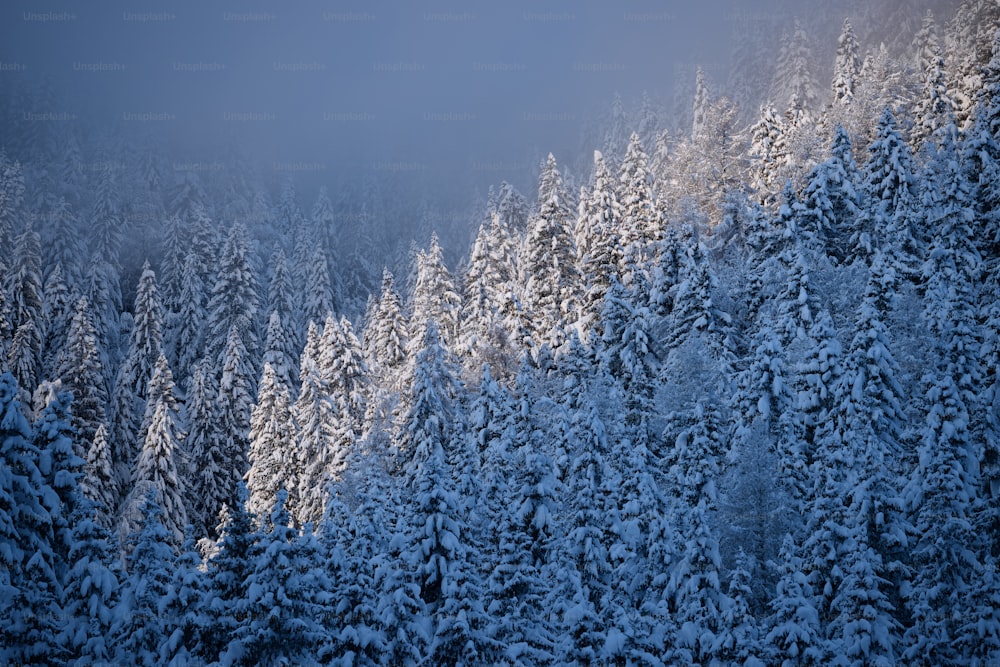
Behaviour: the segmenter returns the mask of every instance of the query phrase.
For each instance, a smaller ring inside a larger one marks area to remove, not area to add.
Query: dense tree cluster
[[[0,661],[9,664],[652,665],[996,664],[1000,659],[1000,156],[1000,30],[986,52],[953,28],[942,46],[930,17],[919,26],[911,65],[903,68],[882,49],[863,55],[850,21],[843,23],[828,106],[811,81],[806,28],[796,23],[779,58],[774,101],[749,128],[735,132],[735,110],[699,77],[692,130],[647,152],[651,115],[630,134],[619,102],[588,183],[576,191],[551,154],[544,163],[534,207],[507,185],[491,196],[467,261],[453,273],[436,235],[415,254],[408,283],[385,269],[360,318],[359,282],[331,232],[334,207],[324,189],[307,218],[289,181],[275,203],[212,198],[192,173],[166,186],[155,170],[90,178],[65,165],[0,158],[0,237],[14,253],[0,260]],[[143,205],[165,222],[160,252],[136,258],[124,212]],[[966,2],[955,21],[992,19],[977,2]],[[246,222],[255,210],[281,231]],[[925,85],[897,84],[917,68]],[[64,167],[66,179],[42,178]]]

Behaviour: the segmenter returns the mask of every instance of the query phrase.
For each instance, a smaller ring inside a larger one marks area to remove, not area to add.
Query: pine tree
[[[179,472],[185,469],[181,447],[182,435],[172,377],[165,358],[162,354],[151,383],[150,393],[155,391],[156,395],[150,397],[144,433],[144,442],[133,473],[131,490],[123,502],[121,522],[121,534],[126,537],[138,530],[148,495],[152,492],[163,512],[162,526],[171,542],[178,547],[182,541],[187,520],[184,481]],[[152,390],[154,385],[160,385],[160,389]]]
[[[32,441],[30,427],[21,407],[17,382],[9,372],[0,376],[0,479],[3,483],[0,499],[0,525],[3,529],[2,554],[8,574],[0,582],[8,591],[0,603],[0,645],[3,659],[24,664],[44,664],[58,657],[56,648],[58,585],[54,566],[52,510],[57,501],[51,488],[46,483],[36,463],[42,455]]]
[[[158,654],[162,664],[177,666],[196,662],[200,647],[200,636],[204,628],[205,619],[202,605],[204,600],[206,581],[203,573],[204,561],[197,547],[190,524],[186,532],[186,537],[179,554],[174,561],[173,574],[168,592],[160,604],[163,614],[169,621],[169,627],[160,641]]]
[[[562,185],[562,180],[551,153],[550,160],[540,179],[539,193],[547,195],[546,199],[539,199],[540,211],[529,220],[520,266],[523,276],[523,297],[526,310],[532,314],[533,328],[532,335],[536,344],[548,343],[553,349],[563,342],[565,329],[575,321],[577,306],[573,288],[579,282],[575,262],[576,252],[570,226],[570,215]]]
[[[339,428],[337,409],[329,394],[329,385],[324,381],[317,362],[307,350],[303,352],[300,370],[301,385],[293,412],[298,428],[298,441],[297,456],[289,484],[295,486],[295,502],[293,508],[300,524],[311,523],[315,526],[322,516],[326,501],[327,485],[335,472],[331,467],[333,463],[333,443],[339,441]]]
[[[407,324],[402,312],[399,296],[395,289],[393,275],[386,269],[383,274],[381,290],[376,308],[366,326],[363,338],[366,357],[371,368],[379,375],[390,373],[398,369],[405,359],[408,342]]]
[[[924,83],[923,92],[914,109],[915,125],[910,137],[912,146],[917,150],[923,147],[923,143],[947,124],[954,121],[953,103],[948,94],[945,78],[945,65],[944,58],[939,55],[932,60],[927,69],[923,71]]]
[[[95,521],[101,528],[109,530],[112,525],[111,518],[117,508],[119,489],[112,465],[109,440],[106,425],[99,425],[87,452],[85,471],[85,475],[81,483],[81,491],[94,505]]]
[[[219,469],[221,484],[217,507],[230,506],[236,502],[238,486],[246,473],[248,466],[248,438],[255,380],[247,358],[249,354],[244,344],[240,330],[234,325],[229,331],[224,355],[221,361],[221,369],[216,402],[217,410],[219,441],[217,445],[222,464]]]
[[[840,36],[839,35],[832,86],[834,102],[843,105],[850,104],[854,96],[860,69],[857,40],[851,23],[845,18]]]
[[[172,315],[173,323],[170,333],[170,351],[182,378],[188,377],[196,361],[201,358],[205,347],[205,326],[207,311],[205,306],[206,296],[206,287],[201,281],[198,266],[201,260],[196,253],[190,251],[185,258],[181,275],[178,302],[178,311]]]
[[[595,325],[604,303],[604,298],[613,278],[619,278],[625,250],[619,240],[622,211],[611,174],[600,152],[594,151],[593,187],[588,196],[582,196],[575,234],[579,270],[579,274],[585,282],[585,292],[582,297],[581,310],[581,330],[587,332]]]
[[[720,631],[717,635],[715,649],[722,663],[738,664],[747,667],[762,667],[764,663],[761,658],[763,652],[760,639],[758,622],[749,605],[752,592],[750,585],[750,573],[747,565],[748,557],[741,547],[737,554],[735,566],[730,573],[727,594],[721,613]]]
[[[609,448],[605,426],[581,384],[572,389],[567,407],[570,421],[568,440],[575,449],[570,452],[572,463],[566,489],[565,518],[565,536],[559,546],[559,559],[567,564],[557,578],[553,590],[556,597],[549,606],[553,623],[564,639],[558,650],[564,652],[568,659],[582,661],[597,661],[603,657],[604,638],[613,628],[613,621],[617,616],[616,602],[611,595],[611,566],[609,560],[609,548],[613,539],[612,527],[618,522],[617,508],[613,504],[613,490],[620,482],[607,461]]]
[[[288,485],[288,468],[295,465],[296,452],[296,432],[291,410],[288,388],[277,375],[270,364],[265,364],[264,371],[260,384],[257,402],[251,415],[249,436],[250,442],[249,455],[250,465],[245,478],[249,494],[248,508],[258,515],[274,506],[279,491]]]
[[[104,374],[105,391],[111,396],[115,386],[116,376],[115,372],[118,367],[121,352],[119,322],[122,306],[121,292],[119,284],[119,275],[116,268],[98,258],[93,258],[88,276],[88,290],[86,295],[90,303],[98,350]]]
[[[302,287],[304,291],[302,307],[303,326],[307,326],[309,322],[321,323],[330,312],[337,312],[337,305],[334,301],[327,256],[322,247],[317,244],[312,249],[303,267],[304,273]]]
[[[205,618],[198,644],[199,657],[208,664],[221,659],[240,630],[241,621],[235,608],[248,598],[247,585],[261,550],[258,541],[260,534],[256,529],[257,517],[246,510],[247,490],[241,482],[237,491],[237,502],[233,505],[224,507],[219,538],[215,552],[207,559],[205,575],[207,583],[203,606]]]
[[[40,376],[47,379],[55,377],[60,352],[66,343],[72,313],[70,292],[63,277],[61,266],[57,264],[50,273],[44,288],[44,298],[41,311],[42,341],[42,350],[40,358]]]
[[[39,236],[30,225],[18,237],[14,248],[15,262],[6,277],[5,289],[9,299],[10,323],[14,337],[8,349],[7,365],[24,391],[31,391],[40,378],[43,339],[42,334],[43,322],[42,318],[43,298]]]
[[[259,303],[257,282],[248,248],[247,232],[242,225],[237,224],[232,227],[218,260],[218,271],[208,300],[206,330],[206,356],[222,365],[229,346],[229,338],[235,329],[247,351],[256,356],[259,345],[257,326]],[[249,370],[254,370],[253,356],[242,360]],[[256,378],[256,370],[250,376]]]
[[[431,237],[430,246],[427,251],[418,252],[416,263],[416,282],[413,288],[410,325],[409,329],[411,350],[411,355],[417,353],[417,348],[423,341],[429,322],[433,320],[437,324],[442,342],[449,347],[456,341],[461,307],[461,297],[455,285],[454,279],[444,263],[443,254],[436,234]]]
[[[498,551],[497,560],[487,582],[490,602],[487,610],[497,623],[494,638],[507,648],[509,659],[542,664],[553,661],[556,636],[547,616],[546,602],[551,596],[550,576],[558,527],[557,519],[559,487],[552,460],[543,453],[532,451],[531,446],[521,445],[516,448],[507,464],[512,466],[513,474],[509,491],[503,498],[513,498],[509,510],[500,512],[495,543]],[[506,432],[498,434],[498,439],[511,439],[516,434]]]
[[[70,516],[71,537],[68,555],[69,570],[66,575],[60,600],[64,622],[59,643],[66,648],[66,665],[80,666],[107,663],[112,660],[115,644],[112,639],[112,627],[116,617],[122,574],[112,536],[92,515],[94,510],[88,501],[82,501]]]
[[[157,292],[155,275],[147,261],[143,266],[143,270],[137,290],[133,317],[134,321],[127,355],[118,373],[113,400],[114,408],[112,438],[112,458],[119,480],[123,483],[129,481],[131,468],[137,455],[136,443],[141,442],[140,423],[148,396],[147,392],[158,358],[162,353],[162,310]]]
[[[665,464],[667,468],[666,486],[675,496],[676,514],[682,518],[678,530],[681,546],[678,561],[670,572],[665,591],[676,625],[675,647],[676,659],[704,665],[713,660],[718,646],[722,610],[727,603],[720,579],[721,561],[718,538],[709,522],[709,515],[718,505],[717,481],[721,473],[722,451],[720,414],[715,406],[700,400],[686,412],[668,415],[664,439],[675,444]]]
[[[225,489],[226,470],[228,463],[223,450],[217,401],[218,387],[211,364],[205,359],[194,366],[186,397],[187,435],[184,444],[191,471],[190,482],[187,486],[188,494],[186,501],[188,518],[198,535],[214,536],[219,520],[219,514],[226,502]]]
[[[863,212],[862,232],[850,241],[856,253],[870,261],[875,248],[879,248],[889,257],[904,275],[915,270],[914,262],[921,254],[915,228],[915,206],[917,201],[914,189],[914,167],[911,153],[898,131],[893,114],[887,108],[879,119],[876,138],[869,147],[870,156],[863,175],[862,190],[866,206]],[[871,240],[867,244],[861,234],[867,233]]]
[[[248,563],[247,577],[242,585],[247,594],[235,600],[232,612],[240,621],[234,637],[221,657],[223,662],[243,665],[276,664],[300,664],[314,659],[319,649],[330,641],[328,623],[331,616],[331,582],[327,581],[320,565],[320,546],[312,532],[301,534],[289,526],[290,517],[284,508],[285,492],[280,492],[267,524],[267,532],[261,532],[255,559]]]
[[[823,665],[822,641],[817,613],[809,599],[810,591],[802,569],[802,560],[798,553],[798,548],[791,535],[786,535],[782,545],[777,565],[779,578],[774,598],[771,603],[773,613],[767,620],[768,630],[765,640],[770,645],[769,656],[772,663],[787,667],[798,665]]]
[[[660,222],[654,200],[648,171],[647,158],[638,135],[633,133],[630,139],[621,167],[619,179],[619,200],[621,204],[621,231],[624,248],[623,264],[621,268],[622,281],[627,286],[631,287],[637,279],[636,272],[641,271],[645,274],[645,264],[652,254],[652,249],[660,240],[662,235]]]
[[[278,310],[272,310],[269,319],[265,339],[262,362],[265,366],[270,365],[276,377],[287,387],[293,386],[293,382],[297,375],[294,362],[293,339],[281,317]]]
[[[831,148],[831,157],[812,169],[802,195],[802,208],[799,218],[803,227],[817,235],[827,255],[838,263],[850,263],[853,259],[849,242],[860,208],[860,197],[858,190],[860,175],[852,153],[851,140],[842,126],[838,125],[835,130]],[[862,240],[862,247],[868,244]]]
[[[60,352],[57,373],[65,388],[74,393],[73,425],[77,435],[77,454],[84,456],[98,429],[106,420],[105,407],[108,403],[104,385],[100,355],[97,346],[96,332],[91,320],[88,300],[82,296],[76,303],[70,323],[65,344]]]
[[[337,616],[337,624],[329,629],[330,642],[319,650],[317,658],[335,665],[374,664],[386,653],[385,637],[377,626],[376,594],[373,573],[369,563],[377,536],[365,530],[370,527],[360,520],[337,497],[332,497],[318,532],[318,536],[323,554],[325,575],[330,583],[332,613]]]
[[[290,274],[288,269],[284,251],[279,247],[270,258],[270,279],[267,292],[267,307],[270,312],[277,312],[286,326],[292,326],[298,323]],[[294,330],[294,340],[298,340],[298,331]]]
[[[121,582],[121,600],[111,632],[114,641],[115,661],[152,667],[161,664],[158,651],[160,643],[169,630],[168,620],[160,614],[160,605],[169,592],[171,584],[170,570],[174,559],[174,538],[161,522],[163,514],[156,501],[156,489],[150,488],[143,498],[141,530],[134,535],[134,544],[129,561],[129,575]]]

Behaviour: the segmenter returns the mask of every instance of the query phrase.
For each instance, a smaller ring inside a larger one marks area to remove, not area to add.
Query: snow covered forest
[[[1000,106],[1000,7],[995,0],[965,0],[938,14],[881,17],[891,43],[842,19],[835,44],[816,44],[803,21],[790,21],[769,71],[758,56],[737,58],[727,84],[698,69],[681,112],[648,96],[630,106],[617,97],[586,135],[586,156],[547,157],[538,168],[537,193],[498,183],[461,224],[425,209],[411,239],[393,227],[402,210],[421,208],[420,192],[395,189],[392,179],[307,191],[290,178],[265,180],[250,169],[179,169],[166,141],[76,122],[35,123],[21,109],[54,107],[44,86],[3,84],[0,171],[0,651],[0,663],[15,665],[1000,665]]]

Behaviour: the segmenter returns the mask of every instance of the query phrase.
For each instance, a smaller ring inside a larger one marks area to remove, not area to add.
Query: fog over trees
[[[1000,657],[1000,6],[990,0],[676,5],[344,8],[311,2],[277,7],[9,6],[0,32],[0,415],[0,662],[30,665],[899,665],[993,665]]]

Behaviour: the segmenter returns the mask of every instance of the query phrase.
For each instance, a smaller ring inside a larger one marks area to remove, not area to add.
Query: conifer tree
[[[203,355],[205,344],[205,325],[207,314],[205,303],[207,295],[205,286],[201,281],[198,269],[200,258],[193,252],[189,252],[185,258],[181,275],[178,302],[179,309],[172,315],[173,323],[170,333],[170,351],[182,378],[188,378],[194,365]]]
[[[456,287],[453,277],[444,263],[443,253],[435,233],[431,238],[429,250],[418,252],[416,262],[416,280],[413,290],[409,332],[410,336],[411,355],[415,355],[424,338],[429,322],[433,320],[437,325],[441,341],[449,348],[455,341],[457,336],[461,305],[461,297]]]
[[[293,339],[281,317],[278,310],[272,310],[268,321],[268,325],[265,337],[264,350],[262,361],[263,365],[270,365],[277,378],[287,387],[293,386],[293,382],[297,375],[294,362],[295,356],[293,348]]]
[[[520,267],[522,273],[524,306],[532,314],[533,328],[532,334],[537,344],[547,343],[555,349],[563,342],[565,329],[577,319],[577,305],[573,290],[578,280],[575,258],[576,252],[570,226],[570,216],[560,174],[550,153],[550,161],[542,175],[539,192],[546,194],[547,199],[539,199],[540,209],[529,221]]]
[[[294,465],[297,454],[295,424],[292,415],[288,388],[277,375],[270,364],[265,364],[263,376],[260,383],[257,402],[251,415],[249,436],[250,442],[249,455],[250,465],[245,480],[249,494],[248,509],[257,514],[274,507],[279,491],[288,484],[288,468]]]
[[[809,599],[811,593],[802,570],[802,561],[798,554],[798,548],[791,535],[786,535],[779,555],[778,570],[779,578],[774,597],[771,603],[772,613],[767,620],[768,631],[765,640],[769,645],[769,660],[786,667],[794,665],[820,665],[824,662],[818,616]]]
[[[219,520],[219,513],[225,504],[224,481],[227,463],[222,445],[217,402],[218,387],[212,367],[206,358],[193,367],[186,398],[187,435],[184,445],[191,471],[186,502],[188,518],[198,535],[214,536]]]
[[[137,446],[144,435],[139,431],[150,384],[158,358],[163,353],[162,342],[162,328],[163,314],[157,291],[155,274],[145,262],[136,295],[131,335],[127,354],[118,372],[113,401],[112,460],[120,481],[124,483],[130,479],[130,470],[138,453]],[[137,502],[141,501],[143,491]]]
[[[857,40],[851,23],[845,18],[840,36],[839,35],[832,86],[834,102],[843,105],[850,104],[854,96],[860,68]]]
[[[320,563],[321,552],[316,538],[310,531],[300,534],[289,526],[290,517],[284,509],[285,492],[280,492],[264,531],[260,531],[256,557],[246,565],[249,571],[243,585],[246,595],[234,601],[232,612],[240,621],[234,637],[221,657],[222,661],[243,665],[304,663],[314,659],[320,648],[330,641],[328,624],[331,619],[331,582],[327,581]]]
[[[627,286],[632,286],[635,279],[634,273],[638,270],[645,272],[645,262],[650,258],[653,248],[661,239],[661,227],[651,188],[648,170],[648,161],[638,135],[633,133],[631,137],[622,162],[619,180],[619,200],[621,204],[621,225],[624,249],[623,264],[621,268],[622,281]]]
[[[90,318],[88,300],[82,296],[76,303],[65,343],[60,353],[57,374],[65,388],[73,392],[74,398],[73,420],[78,454],[84,456],[99,426],[105,422],[107,398],[104,388],[100,355],[97,349],[96,333]]]
[[[50,273],[43,290],[44,296],[41,312],[42,340],[42,349],[39,368],[42,377],[46,379],[54,378],[57,370],[59,354],[66,343],[72,312],[71,297],[60,265],[56,264]]]
[[[129,561],[129,574],[121,583],[121,600],[111,632],[115,646],[115,660],[150,667],[161,664],[158,650],[161,640],[169,631],[169,621],[160,614],[160,606],[170,590],[171,582],[170,570],[174,559],[174,538],[161,522],[163,514],[156,501],[156,488],[150,488],[143,497],[141,530],[134,535],[134,544]]]
[[[370,366],[376,373],[383,374],[398,370],[405,359],[408,342],[407,324],[402,312],[399,296],[395,289],[393,276],[388,270],[384,270],[380,295],[371,319],[367,322],[363,338],[366,357]]]
[[[247,585],[260,551],[258,540],[260,534],[256,529],[257,517],[246,509],[247,490],[241,482],[237,490],[237,503],[224,507],[217,547],[206,563],[206,590],[203,606],[205,617],[198,643],[200,656],[207,664],[221,659],[239,632],[240,621],[235,608],[247,598]]]
[[[45,663],[58,657],[56,649],[58,586],[53,548],[53,509],[58,509],[55,493],[46,483],[36,462],[40,461],[41,453],[32,441],[31,429],[22,411],[17,383],[9,372],[0,376],[0,472],[3,481],[0,512],[0,525],[3,529],[2,554],[9,573],[0,583],[8,589],[0,604],[0,641],[5,661],[27,663]]]
[[[112,464],[107,428],[102,424],[99,425],[87,452],[84,478],[81,481],[81,491],[94,505],[95,521],[104,529],[110,530],[112,525],[111,518],[117,508],[119,489]]]
[[[68,560],[70,567],[66,575],[60,600],[64,622],[59,642],[66,650],[65,661],[67,665],[80,666],[109,662],[113,659],[115,643],[111,636],[118,604],[122,574],[113,540],[108,530],[92,518],[94,510],[88,499],[79,503],[69,518],[71,536]]]
[[[587,332],[595,325],[604,303],[604,298],[614,276],[620,279],[620,270],[623,263],[625,250],[620,241],[619,232],[622,211],[611,174],[600,152],[594,152],[593,188],[587,196],[581,196],[581,200],[575,233],[579,273],[585,284],[581,304],[581,330]]]
[[[149,397],[152,403],[148,406],[143,445],[133,473],[131,490],[123,502],[121,522],[121,533],[125,538],[139,529],[143,509],[151,490],[163,513],[162,526],[174,546],[179,546],[184,536],[184,528],[187,523],[184,482],[180,474],[186,469],[181,448],[182,432],[177,411],[178,402],[174,393],[173,379],[165,358],[162,354],[149,389],[157,395]],[[151,389],[158,384],[158,390]]]
[[[207,304],[206,341],[206,355],[212,360],[222,364],[228,351],[231,332],[235,329],[247,351],[256,355],[259,345],[259,334],[257,330],[257,320],[259,307],[258,286],[248,247],[247,232],[242,225],[237,224],[232,227],[218,260],[218,269]],[[242,363],[252,370],[255,364],[252,357],[243,359]]]
[[[237,488],[244,476],[248,467],[248,438],[255,380],[247,358],[249,354],[244,344],[242,335],[237,327],[233,326],[229,331],[221,369],[216,403],[218,423],[219,447],[222,464],[219,471],[221,475],[220,500],[222,505],[231,505],[236,502]]]

